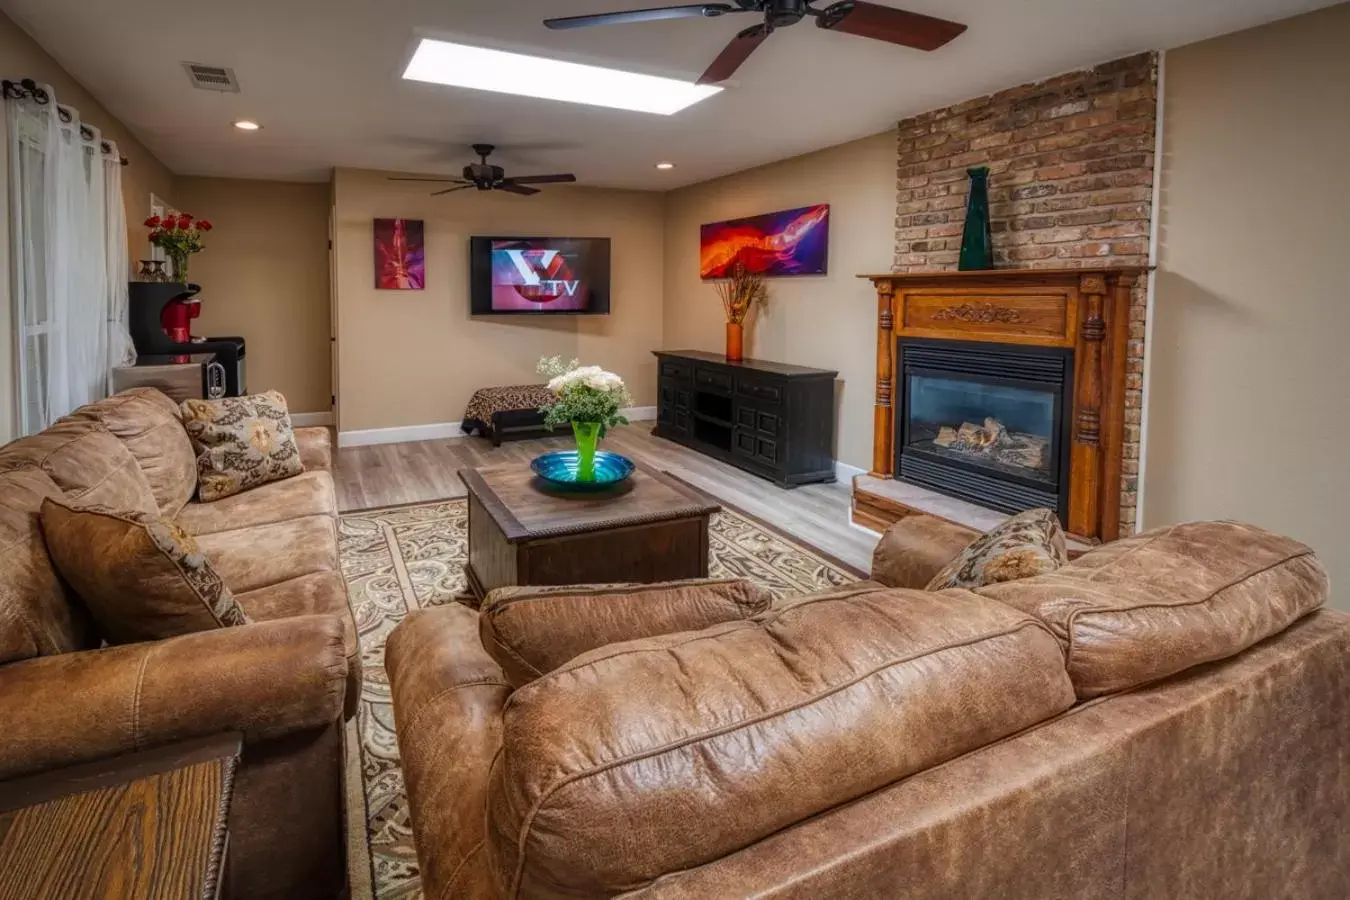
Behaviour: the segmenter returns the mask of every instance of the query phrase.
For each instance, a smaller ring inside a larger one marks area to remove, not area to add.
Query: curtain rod
[[[4,97],[17,100],[29,98],[41,106],[51,102],[50,94],[32,79],[26,78],[16,82],[7,79],[2,82]],[[82,139],[91,141],[94,136],[93,130],[81,123],[80,131]],[[58,115],[62,122],[69,123],[73,120],[70,113],[58,105]],[[100,150],[104,153],[111,153],[112,145],[107,141],[101,141]],[[125,156],[119,156],[120,166],[129,166],[129,161]]]

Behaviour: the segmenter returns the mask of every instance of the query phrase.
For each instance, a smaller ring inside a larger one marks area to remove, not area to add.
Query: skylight
[[[552,100],[664,115],[671,115],[723,90],[716,86],[695,84],[672,79],[428,39],[423,39],[403,75],[404,79]]]

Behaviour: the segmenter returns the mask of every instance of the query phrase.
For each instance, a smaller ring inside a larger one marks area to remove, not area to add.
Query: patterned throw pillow
[[[203,503],[218,500],[264,484],[301,474],[303,469],[285,399],[278,391],[261,394],[215,400],[190,399],[182,403],[184,425],[198,453],[198,496]]]
[[[1067,548],[1063,532],[1054,512],[1048,509],[1032,509],[1013,516],[991,531],[976,539],[948,564],[928,583],[926,590],[935,591],[950,588],[973,589],[993,584],[1031,577],[1054,571],[1068,562]]]
[[[171,522],[147,513],[118,511],[98,506],[81,506],[50,497],[43,500],[41,522],[48,551],[58,571],[80,597],[111,644],[155,640],[222,627],[245,625],[249,620],[229,590],[198,549],[194,539]]]

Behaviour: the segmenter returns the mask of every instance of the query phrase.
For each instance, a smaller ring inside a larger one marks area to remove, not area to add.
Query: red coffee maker
[[[195,296],[184,294],[175,297],[165,304],[160,315],[160,323],[164,332],[171,342],[177,344],[186,344],[192,342],[190,322],[199,316],[201,300]]]
[[[129,287],[129,329],[139,357],[164,356],[166,362],[188,362],[187,357],[194,354],[214,354],[225,373],[226,396],[239,396],[246,393],[245,372],[245,340],[238,336],[196,337],[191,334],[191,324],[201,313],[200,286],[193,284],[146,282],[130,282]]]

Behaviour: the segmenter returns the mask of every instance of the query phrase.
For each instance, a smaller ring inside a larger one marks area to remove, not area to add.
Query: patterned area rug
[[[467,557],[467,501],[458,499],[413,507],[352,513],[340,517],[341,558],[362,646],[364,678],[358,719],[360,771],[350,766],[348,796],[354,817],[364,808],[366,845],[353,833],[353,900],[405,900],[422,896],[395,736],[390,693],[383,662],[386,637],[410,610],[453,602],[465,592],[463,565]],[[815,551],[724,505],[724,511],[714,516],[710,530],[711,574],[716,577],[744,577],[781,597],[807,594],[858,580],[859,575]]]

